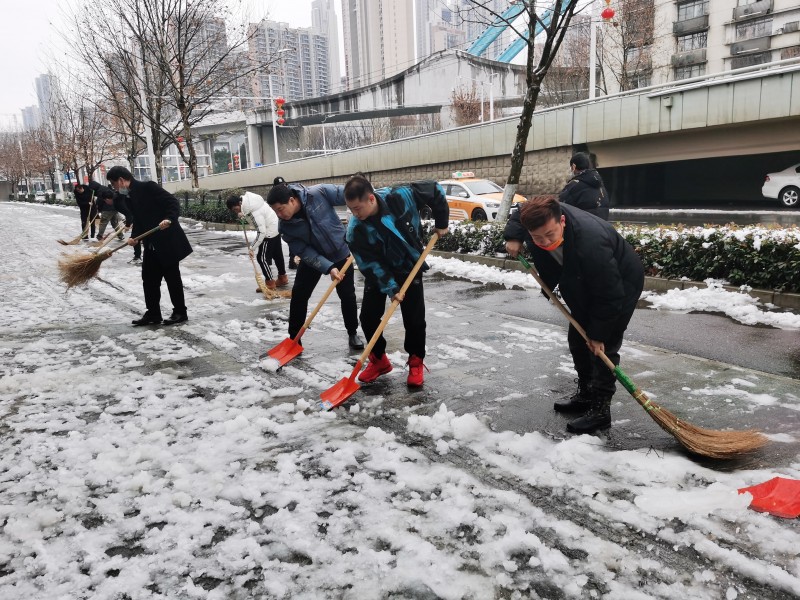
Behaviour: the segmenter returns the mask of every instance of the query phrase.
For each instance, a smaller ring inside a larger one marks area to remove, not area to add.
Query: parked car
[[[785,207],[795,208],[800,207],[800,163],[791,166],[781,171],[767,174],[762,189],[762,194],[764,197],[776,199]]]
[[[42,190],[37,190],[35,193],[35,201],[38,202],[44,202],[45,200],[45,192]]]
[[[450,209],[450,220],[495,221],[503,194],[503,188],[490,180],[476,178],[473,172],[460,171],[453,173],[451,179],[438,182],[444,189]],[[527,200],[524,196],[515,193],[512,208]]]

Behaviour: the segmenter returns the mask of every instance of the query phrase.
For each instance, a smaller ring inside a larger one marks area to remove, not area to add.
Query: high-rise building
[[[440,0],[416,0],[417,61],[421,60],[433,53],[454,48],[463,50],[467,39],[467,32],[462,21],[452,6],[444,3]]]
[[[510,7],[510,3],[506,0],[486,0],[477,6],[468,0],[455,0],[452,6],[455,25],[464,31],[466,35],[466,42],[465,49],[496,21],[495,14],[501,14]],[[509,28],[505,28],[495,41],[481,54],[482,57],[494,60],[510,45],[516,40],[516,34]]]
[[[22,117],[22,126],[25,131],[30,131],[38,128],[40,124],[39,108],[35,104],[21,109]]]
[[[360,87],[390,77],[414,64],[415,56],[413,9],[413,2],[406,0],[341,0],[346,75],[348,88]]]
[[[601,24],[601,68],[607,93],[675,81],[800,56],[800,2],[795,0],[622,0],[618,3],[614,28]]]
[[[54,76],[48,73],[38,76],[35,80],[35,86],[38,102],[40,122],[48,122],[52,119],[53,104],[53,100],[52,96],[54,84]]]
[[[341,89],[341,73],[339,53],[339,42],[338,23],[334,7],[334,0],[312,0],[312,29],[327,36],[328,44],[328,69],[331,91],[336,91]]]
[[[268,67],[258,70],[253,80],[254,96],[282,96],[288,100],[312,98],[330,93],[330,81],[328,50],[328,36],[312,28],[293,28],[284,23],[265,20],[258,24],[250,26],[257,28],[250,40],[250,59]]]

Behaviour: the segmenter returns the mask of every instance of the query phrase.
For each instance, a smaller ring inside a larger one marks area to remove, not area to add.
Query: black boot
[[[131,322],[133,326],[140,326],[152,324],[161,324],[162,320],[161,315],[154,315],[150,312],[146,312],[142,317]]]
[[[188,320],[187,313],[175,310],[174,310],[169,318],[163,320],[163,325],[172,325],[184,322]]]
[[[604,395],[602,396],[593,396],[590,407],[587,413],[583,416],[572,421],[567,424],[567,431],[574,433],[592,433],[596,431],[610,427],[611,423],[610,406],[612,396]]]
[[[357,333],[348,333],[348,339],[350,348],[356,350],[360,350],[364,348],[364,342]]]
[[[555,402],[554,407],[554,411],[565,413],[569,412],[574,413],[582,413],[589,410],[591,403],[591,399],[590,386],[588,382],[582,381],[576,378],[575,382],[579,385],[576,392],[568,398]]]

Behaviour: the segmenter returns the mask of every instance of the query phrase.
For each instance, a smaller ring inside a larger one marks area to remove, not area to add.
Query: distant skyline
[[[49,57],[58,53],[62,42],[54,26],[62,16],[65,4],[75,4],[77,0],[26,0],[22,2],[3,2],[0,23],[0,82],[0,128],[13,127],[15,116],[18,127],[22,126],[22,108],[38,104],[33,80],[38,76],[46,72]],[[289,2],[277,0],[246,0],[241,3],[247,7],[247,13],[256,21],[266,14],[269,19],[288,23],[294,27],[311,27],[311,0],[293,0]],[[334,3],[337,13],[340,9],[338,0]]]

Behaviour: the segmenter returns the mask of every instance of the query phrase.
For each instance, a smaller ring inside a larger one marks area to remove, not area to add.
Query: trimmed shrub
[[[683,278],[699,281],[711,278],[724,280],[731,284],[789,292],[800,292],[800,228],[760,227],[751,226],[743,227],[732,225],[711,227],[655,226],[617,226],[618,231],[635,249],[642,259],[647,274],[668,278]],[[450,252],[493,256],[504,253],[503,223],[466,222],[450,223],[450,233],[437,243],[437,249]],[[433,222],[424,222],[426,237],[433,232]]]

